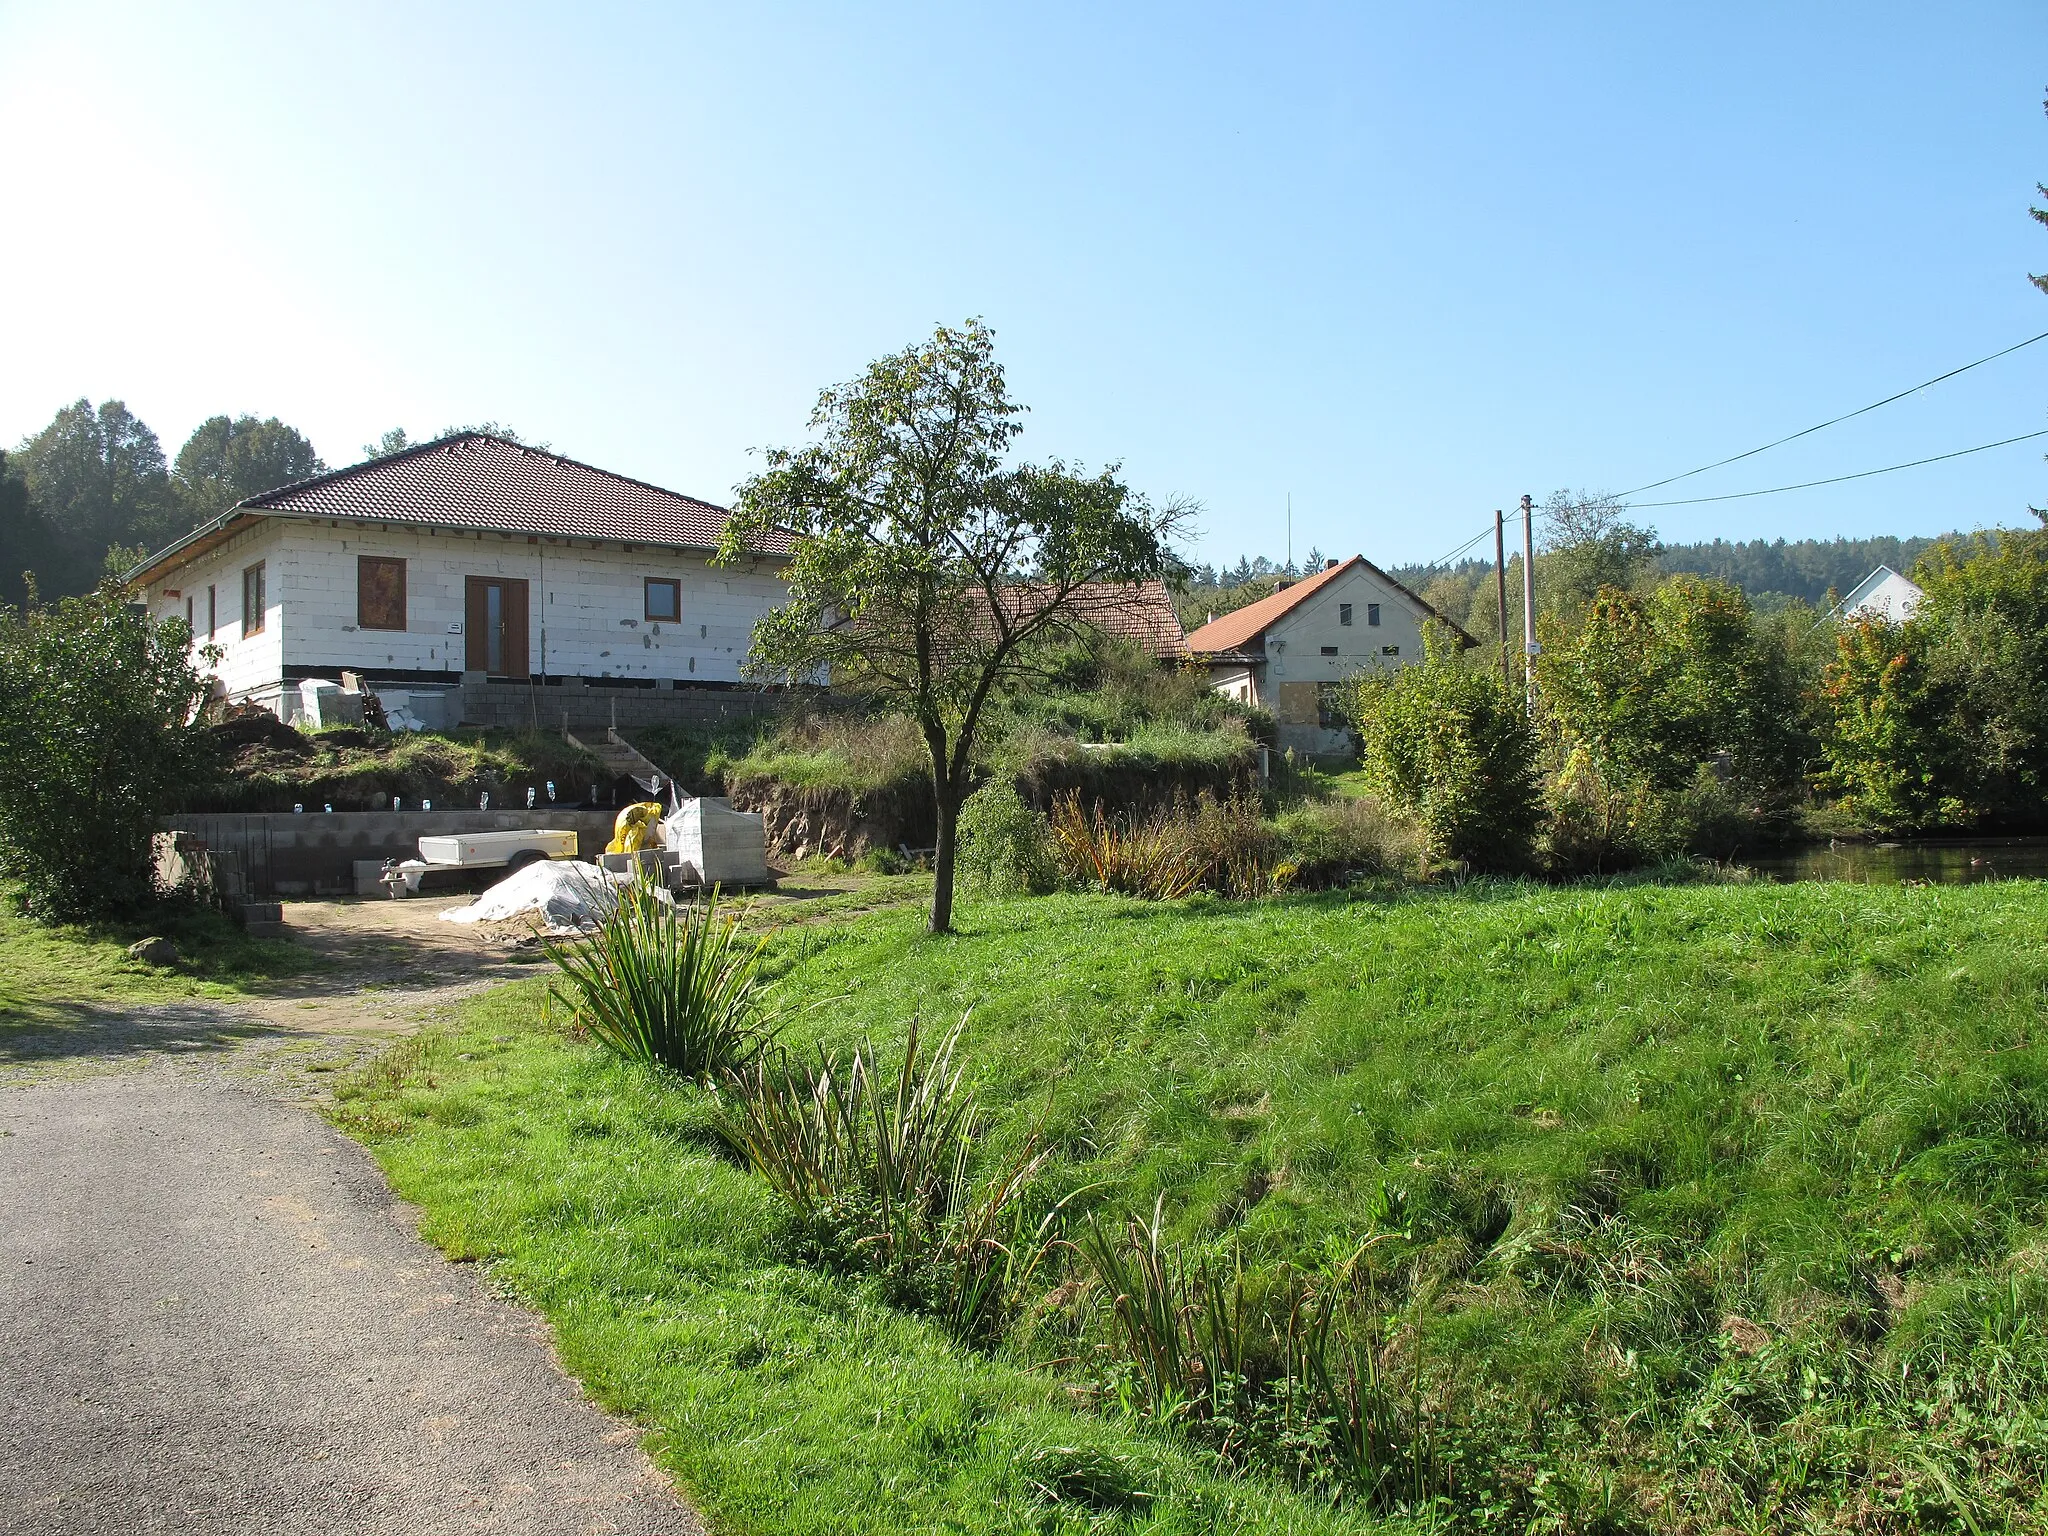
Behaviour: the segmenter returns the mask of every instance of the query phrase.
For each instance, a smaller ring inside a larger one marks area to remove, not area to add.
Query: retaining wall
[[[728,721],[750,720],[777,711],[791,700],[787,693],[745,689],[645,687],[593,687],[576,678],[553,684],[496,682],[465,679],[459,690],[461,724],[515,730],[537,728],[543,731],[600,731],[614,724],[622,731],[649,726],[712,726]]]
[[[161,829],[201,840],[211,850],[225,850],[238,855],[250,894],[266,896],[353,894],[355,861],[418,857],[418,837],[493,830],[572,829],[578,833],[578,857],[594,861],[612,835],[613,811],[538,810],[528,811],[338,812],[179,815],[166,821]]]

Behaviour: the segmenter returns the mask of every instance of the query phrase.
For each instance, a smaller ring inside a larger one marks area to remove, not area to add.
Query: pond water
[[[2048,837],[2015,837],[2002,839],[1924,840],[1909,842],[1842,842],[1808,845],[1747,855],[1738,861],[1773,879],[1840,881],[1889,884],[1906,882],[1961,883],[2015,878],[2048,879]]]

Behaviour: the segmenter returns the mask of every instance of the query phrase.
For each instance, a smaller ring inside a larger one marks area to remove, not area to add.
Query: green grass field
[[[1193,1440],[1117,1412],[1086,1287],[1055,1290],[993,1355],[968,1353],[856,1280],[794,1264],[771,1199],[717,1144],[704,1095],[604,1058],[542,1020],[536,984],[484,998],[458,1033],[419,1041],[354,1085],[341,1109],[449,1251],[480,1259],[554,1321],[571,1369],[654,1430],[659,1453],[723,1531],[1319,1531],[1410,1525],[1492,1530],[2018,1530],[2048,1528],[2048,1232],[2048,1038],[2048,887],[2017,883],[1953,888],[1734,885],[1522,886],[1161,907],[1089,896],[966,906],[959,936],[930,940],[912,908],[779,933],[772,954],[792,1045],[898,1042],[913,1016],[943,1025],[973,1011],[963,1047],[992,1115],[991,1157],[1036,1132],[1057,1150],[1041,1198],[1081,1190],[1069,1213],[1163,1209],[1175,1238],[1263,1277],[1352,1263],[1405,1370],[1440,1473],[1435,1503],[1399,1516],[1213,1459]]]
[[[290,941],[253,939],[219,912],[169,903],[130,919],[90,925],[42,925],[21,915],[0,889],[0,1041],[8,1029],[35,1029],[65,1022],[83,1008],[240,996],[274,979],[319,968],[319,957]],[[171,967],[150,966],[128,956],[126,947],[142,937],[170,937],[180,952],[180,963]]]

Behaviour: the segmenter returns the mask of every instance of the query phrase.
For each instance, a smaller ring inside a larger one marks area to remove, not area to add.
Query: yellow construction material
[[[651,801],[631,804],[622,809],[615,820],[614,835],[605,851],[611,855],[637,852],[658,838],[664,809],[660,803]]]

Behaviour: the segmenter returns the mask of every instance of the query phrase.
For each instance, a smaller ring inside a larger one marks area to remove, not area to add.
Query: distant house
[[[464,433],[251,497],[144,561],[128,577],[154,615],[189,619],[197,646],[216,645],[218,688],[232,700],[260,702],[291,719],[300,682],[353,670],[380,689],[410,690],[416,705],[472,684],[562,685],[662,689],[730,686],[739,680],[755,620],[787,597],[778,571],[790,545],[778,535],[732,567],[709,565],[729,515],[718,506],[491,435]],[[428,724],[455,724],[461,698],[442,711],[420,709]],[[491,692],[471,685],[462,696],[473,700]]]
[[[1207,623],[1186,636],[1194,660],[1208,665],[1212,684],[1219,692],[1271,711],[1278,724],[1281,744],[1309,754],[1343,751],[1348,744],[1347,730],[1334,705],[1338,685],[1368,669],[1408,666],[1422,658],[1422,626],[1432,620],[1446,624],[1462,646],[1476,644],[1468,634],[1362,556],[1353,556],[1287,585],[1263,599]]]
[[[1841,600],[1836,611],[1844,618],[1865,617],[1896,624],[1903,623],[1913,615],[1924,598],[1924,590],[1906,577],[1881,564]]]

